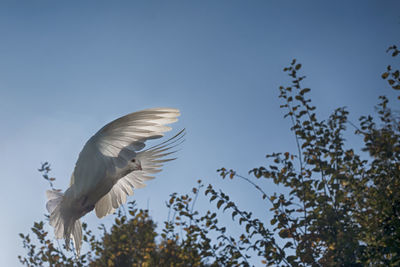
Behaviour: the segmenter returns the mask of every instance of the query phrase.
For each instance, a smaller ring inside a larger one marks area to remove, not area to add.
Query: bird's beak
[[[141,163],[138,167],[138,171],[139,169],[141,172],[142,168]]]

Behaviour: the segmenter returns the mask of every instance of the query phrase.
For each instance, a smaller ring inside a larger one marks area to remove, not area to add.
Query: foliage
[[[281,107],[287,110],[285,116],[290,118],[297,145],[297,155],[286,152],[267,155],[273,164],[252,169],[250,173],[259,179],[266,178],[290,190],[288,194],[275,194],[269,197],[263,192],[263,198],[268,198],[272,205],[273,218],[270,222],[276,235],[280,237],[284,244],[276,255],[258,254],[265,257],[265,262],[269,265],[283,264],[293,266],[398,266],[400,262],[400,130],[399,117],[394,115],[388,107],[388,99],[382,96],[377,108],[379,124],[370,116],[360,117],[360,126],[355,128],[355,135],[363,138],[364,144],[362,151],[368,152],[369,156],[363,156],[354,149],[345,147],[344,132],[348,124],[354,125],[348,119],[348,111],[344,108],[337,108],[327,121],[317,120],[316,109],[307,96],[311,89],[300,86],[304,76],[297,75],[301,65],[294,60],[290,66],[284,69],[292,79],[291,87],[280,87],[280,97],[284,102]],[[222,177],[230,176],[250,180],[237,174],[232,170],[228,171],[224,168],[220,170]],[[255,228],[251,235],[263,233]],[[251,182],[257,189],[262,190],[259,186]],[[262,238],[255,241],[261,244]],[[229,202],[224,200],[222,205]]]
[[[390,65],[387,66],[387,71],[383,73],[381,77],[384,79],[386,79],[388,83],[392,88],[396,90],[400,90],[400,70],[397,69],[393,70],[393,67]],[[395,44],[394,46],[390,46],[387,50],[388,53],[391,53],[392,57],[396,57],[399,56],[400,52]],[[398,99],[400,99],[400,96],[398,96]]]
[[[254,168],[249,172],[250,177],[242,176],[235,171],[222,168],[218,170],[222,178],[241,179],[253,187],[258,193],[265,206],[270,208],[271,220],[267,222],[244,210],[222,190],[215,189],[212,185],[204,186],[200,180],[191,193],[180,195],[174,192],[166,206],[172,215],[162,228],[159,242],[157,239],[156,226],[146,210],[137,210],[131,202],[127,213],[120,210],[115,216],[115,222],[109,232],[103,227],[104,233],[99,240],[84,224],[84,241],[91,250],[76,259],[54,244],[44,229],[44,222],[35,223],[32,229],[39,245],[35,245],[30,236],[21,234],[24,246],[28,251],[26,257],[20,257],[20,261],[27,266],[249,266],[255,262],[249,258],[254,254],[258,255],[263,265],[274,266],[400,266],[400,119],[389,107],[389,100],[385,97],[380,97],[375,116],[361,116],[358,127],[349,120],[346,108],[337,108],[327,120],[317,118],[316,108],[309,97],[310,89],[302,86],[305,77],[300,75],[301,64],[294,60],[284,71],[288,73],[292,84],[279,87],[279,97],[283,102],[281,107],[292,124],[291,130],[296,140],[295,153],[283,152],[268,154],[265,166]],[[233,220],[242,230],[238,236],[233,236],[219,220],[222,212],[230,214]],[[390,66],[381,78],[387,79],[390,86],[397,91],[399,83],[399,71]],[[209,210],[202,213],[195,209],[196,200],[203,193],[215,207],[216,212]],[[349,125],[353,128],[355,137],[363,140],[363,148],[354,148],[343,138]],[[285,189],[269,196],[262,188],[272,182]],[[48,176],[49,166],[43,166],[44,177],[51,185],[54,180]],[[393,45],[388,51],[395,57],[400,53]]]
[[[127,206],[129,210],[120,209],[115,215],[114,222],[109,232],[108,232],[103,224],[98,228],[104,232],[99,239],[83,222],[83,241],[89,249],[88,252],[78,257],[71,252],[67,251],[65,245],[61,245],[57,242],[55,243],[46,230],[44,221],[35,222],[32,228],[31,228],[34,238],[29,235],[19,234],[23,241],[23,246],[28,251],[25,257],[19,256],[20,263],[27,266],[124,266],[204,266],[201,259],[194,246],[188,246],[189,243],[184,244],[179,241],[177,236],[168,239],[164,238],[161,242],[157,243],[156,240],[157,233],[155,231],[156,225],[149,215],[147,210],[137,209],[134,202],[129,202]],[[43,172],[43,177],[50,182],[54,182],[54,179],[49,180],[50,165],[45,162],[39,171]],[[48,215],[46,217],[48,221]]]

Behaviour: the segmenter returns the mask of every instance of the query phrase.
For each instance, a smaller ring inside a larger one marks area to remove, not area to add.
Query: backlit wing
[[[180,114],[179,110],[170,108],[152,108],[129,114],[113,121],[102,128],[93,136],[88,140],[80,154],[75,167],[74,172],[71,178],[71,184],[75,184],[76,193],[79,195],[89,191],[95,187],[99,188],[98,192],[106,192],[98,197],[100,198],[110,190],[119,177],[117,177],[118,169],[125,168],[129,160],[145,151],[137,153],[145,147],[145,141],[162,137],[166,131],[172,130],[171,128],[165,125],[175,122]],[[125,183],[117,186],[122,190],[126,189]],[[146,175],[142,176],[137,180],[146,179]],[[149,171],[155,171],[154,167],[150,167]]]

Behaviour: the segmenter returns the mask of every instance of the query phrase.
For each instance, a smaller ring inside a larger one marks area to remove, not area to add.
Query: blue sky
[[[265,162],[265,154],[276,151],[293,151],[295,141],[289,130],[289,121],[283,119],[284,111],[279,109],[278,86],[289,82],[282,70],[294,57],[299,60],[308,79],[304,83],[312,89],[311,95],[322,117],[327,116],[338,106],[349,106],[351,120],[356,121],[359,115],[372,113],[379,95],[395,95],[380,77],[386,66],[394,61],[384,52],[388,46],[399,42],[400,20],[399,1],[41,1],[1,1],[0,6],[0,150],[1,173],[0,206],[2,217],[0,232],[0,266],[19,266],[16,255],[24,253],[18,236],[19,232],[27,233],[34,220],[41,220],[45,211],[45,191],[48,186],[37,171],[41,162],[51,161],[57,187],[66,188],[77,157],[86,140],[106,123],[122,115],[145,108],[164,106],[180,108],[182,115],[179,122],[173,125],[175,132],[183,127],[187,128],[187,137],[176,161],[170,162],[149,186],[137,191],[132,199],[136,199],[140,208],[149,207],[153,217],[160,225],[167,215],[164,203],[172,192],[187,193],[199,179],[224,189],[246,209],[252,209],[262,218],[268,218],[267,214],[255,199],[253,189],[238,181],[221,181],[215,170],[221,167],[234,168],[242,173]],[[110,224],[111,218],[100,220],[89,214],[85,219],[93,229],[101,223]],[[264,189],[273,193],[274,187],[264,182]],[[199,208],[207,208],[206,201],[199,201]]]

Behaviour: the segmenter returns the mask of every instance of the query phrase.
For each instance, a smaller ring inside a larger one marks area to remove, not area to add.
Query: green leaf
[[[217,208],[219,209],[224,202],[224,200],[219,200],[217,204]]]
[[[287,248],[293,246],[293,243],[291,242],[287,242],[284,247],[285,248]]]
[[[229,202],[224,208],[223,210],[225,211],[227,209],[235,205],[234,204],[233,202]]]
[[[309,88],[305,88],[301,90],[300,93],[301,95],[305,95],[304,94],[311,91],[311,89]]]
[[[280,229],[279,235],[280,237],[285,238],[289,237],[289,233],[290,233],[288,229],[282,229],[281,231]]]
[[[386,79],[389,75],[389,74],[390,73],[386,72],[381,75],[382,79]]]
[[[232,214],[232,219],[234,219],[234,217],[238,214],[237,211],[233,211]]]

